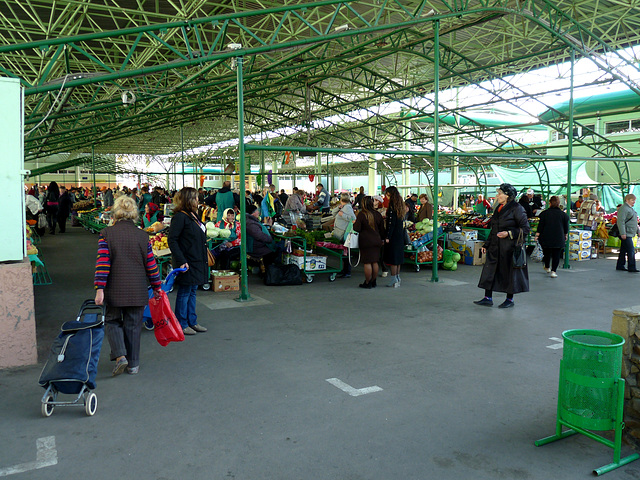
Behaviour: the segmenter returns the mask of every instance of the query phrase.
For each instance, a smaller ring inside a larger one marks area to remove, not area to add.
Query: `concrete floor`
[[[241,304],[231,300],[238,294],[198,292],[198,321],[210,331],[165,347],[158,346],[152,332],[143,332],[140,375],[112,377],[106,339],[97,377],[98,412],[90,418],[79,408],[57,408],[48,420],[39,415],[43,389],[36,385],[45,355],[62,322],[73,319],[82,300],[93,297],[92,276],[98,237],[78,228],[68,228],[66,235],[45,236],[40,248],[55,283],[35,288],[40,365],[0,372],[2,434],[0,438],[0,475],[39,466],[43,468],[10,475],[16,479],[278,479],[395,479],[581,479],[590,477],[593,469],[612,462],[612,450],[580,435],[538,449],[532,442],[554,432],[558,370],[562,350],[550,348],[567,328],[610,329],[612,309],[636,305],[640,276],[615,271],[613,258],[574,263],[572,271],[560,271],[557,280],[547,277],[538,263],[530,266],[531,293],[516,295],[516,308],[506,310],[474,306],[472,301],[483,295],[476,285],[482,267],[461,266],[456,272],[440,272],[440,283],[431,283],[431,270],[403,272],[401,289],[380,288],[360,290],[361,267],[352,278],[328,283],[326,275],[318,275],[313,283],[294,287],[266,287],[250,276],[250,293],[257,301]],[[605,475],[609,479],[640,479],[639,461]],[[356,389],[378,386],[380,390],[353,397],[326,380],[335,378]],[[36,458],[36,441],[48,437],[49,445]],[[633,452],[624,445],[623,455]]]

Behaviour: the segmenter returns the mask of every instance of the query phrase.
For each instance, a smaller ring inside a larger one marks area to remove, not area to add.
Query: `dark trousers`
[[[551,271],[556,272],[560,261],[560,256],[563,249],[561,248],[551,248],[543,247],[543,259],[544,267],[548,269],[551,264]]]
[[[56,207],[47,207],[46,213],[47,221],[50,231],[50,233],[55,234],[56,226],[58,218],[58,208]]]
[[[144,306],[138,307],[111,307],[107,306],[105,322],[106,324],[106,334],[111,350],[110,358],[112,361],[121,356],[126,356],[129,368],[139,366],[140,358],[140,339]]]
[[[68,217],[68,215],[58,215],[57,221],[58,223],[60,233],[65,233],[66,229],[66,224]]]
[[[636,270],[635,249],[633,243],[633,238],[627,235],[625,239],[621,239],[621,245],[616,268],[624,268],[625,264],[625,256],[628,260],[628,270]]]
[[[233,260],[238,260],[240,257],[240,247],[236,246],[229,249],[221,249],[217,252],[215,268],[219,270],[228,270],[230,267],[230,262]]]
[[[492,290],[485,289],[485,297],[492,298]],[[514,294],[512,293],[507,293],[506,296],[507,299],[513,300]]]

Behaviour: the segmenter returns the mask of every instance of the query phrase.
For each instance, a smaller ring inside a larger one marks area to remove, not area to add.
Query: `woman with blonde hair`
[[[113,225],[102,230],[99,238],[94,283],[96,291],[95,302],[98,305],[106,304],[106,333],[111,349],[111,360],[116,362],[113,372],[114,376],[123,373],[126,367],[129,374],[137,374],[139,369],[140,336],[144,309],[148,302],[147,278],[158,298],[160,294],[161,280],[150,242],[148,234],[136,227],[135,222],[138,218],[138,207],[134,200],[126,196],[121,196],[115,200],[113,208]]]
[[[175,314],[183,329],[184,335],[194,335],[198,332],[202,333],[208,330],[197,323],[196,304],[196,295],[198,286],[208,282],[208,259],[206,241],[206,230],[205,226],[198,217],[198,191],[191,187],[184,187],[175,195],[173,213],[168,239],[168,243],[172,256],[172,264],[174,268],[186,268],[187,270],[176,277],[175,283],[178,287],[175,308]]]

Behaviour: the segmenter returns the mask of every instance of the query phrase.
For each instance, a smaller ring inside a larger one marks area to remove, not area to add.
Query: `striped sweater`
[[[95,289],[103,289],[107,286],[107,281],[111,268],[111,262],[108,244],[101,233],[99,238],[94,283]],[[151,245],[149,242],[146,263],[146,273],[152,288],[156,289],[161,287],[161,280],[158,267],[153,254]]]

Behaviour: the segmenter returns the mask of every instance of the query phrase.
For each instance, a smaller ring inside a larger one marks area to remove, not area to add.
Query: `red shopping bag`
[[[165,292],[162,289],[160,296],[157,300],[153,295],[149,300],[149,307],[154,328],[156,338],[160,345],[165,346],[172,342],[184,341],[185,337],[182,329],[176,317],[171,308],[169,300]]]

